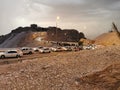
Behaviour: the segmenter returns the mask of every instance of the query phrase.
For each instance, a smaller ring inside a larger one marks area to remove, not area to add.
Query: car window
[[[15,51],[8,51],[8,53],[18,53]]]

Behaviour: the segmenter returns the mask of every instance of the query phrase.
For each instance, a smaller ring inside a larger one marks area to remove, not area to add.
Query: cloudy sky
[[[67,28],[68,29],[77,29],[78,31],[82,31],[87,37],[92,38],[93,38],[102,33],[109,31],[111,28],[111,23],[114,21],[119,27],[120,25],[120,0],[0,0],[0,24],[0,35],[9,33],[11,30],[16,28],[19,26],[29,26],[29,25],[34,23],[37,24],[42,27],[55,26],[56,24],[56,17],[59,16],[60,18],[58,21],[58,26],[63,29]]]

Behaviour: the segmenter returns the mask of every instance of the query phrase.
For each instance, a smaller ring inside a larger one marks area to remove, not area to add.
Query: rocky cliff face
[[[81,39],[79,38],[85,38],[84,34],[82,32],[80,33],[76,30],[72,29],[68,29],[62,30],[60,28],[52,27],[45,28],[39,27],[35,24],[32,24],[31,27],[18,27],[17,29],[10,31],[12,32],[8,34],[3,36],[0,36],[0,46],[1,48],[6,47],[13,47],[28,46],[34,46],[41,45],[41,41],[43,43],[42,41],[56,41],[71,42],[77,42]]]
[[[47,33],[47,40],[53,41],[51,40],[56,41],[70,42],[77,42],[81,39],[79,38],[85,38],[84,34],[83,33],[79,33],[77,30],[71,29],[66,29],[62,30],[58,28],[54,27],[49,27]]]

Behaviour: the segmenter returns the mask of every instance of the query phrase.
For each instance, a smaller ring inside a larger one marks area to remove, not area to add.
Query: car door
[[[7,51],[6,53],[5,51],[5,57],[11,57],[11,51]]]

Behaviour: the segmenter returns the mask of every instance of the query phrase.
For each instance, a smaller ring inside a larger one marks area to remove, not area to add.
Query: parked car
[[[51,47],[51,50],[54,52],[59,52],[64,50],[60,47]]]
[[[88,46],[83,46],[83,49],[86,50],[92,50],[97,48],[96,45],[86,45]]]
[[[34,52],[34,50],[30,47],[22,47],[21,49],[24,55],[25,54],[33,54]]]
[[[40,51],[38,52],[43,53],[50,53],[51,52],[49,48],[45,47],[38,50]]]
[[[0,52],[0,58],[15,57],[17,58],[23,56],[23,52],[20,50],[6,50],[8,51],[4,51]]]
[[[73,46],[71,47],[72,51],[78,51],[82,50],[82,46]]]
[[[37,48],[41,49],[45,47],[40,46]]]
[[[34,52],[38,52],[39,50],[38,49],[40,48],[36,47],[32,47],[32,48]]]
[[[71,47],[69,46],[65,46],[67,47],[63,47],[61,48],[65,51],[72,51]]]

